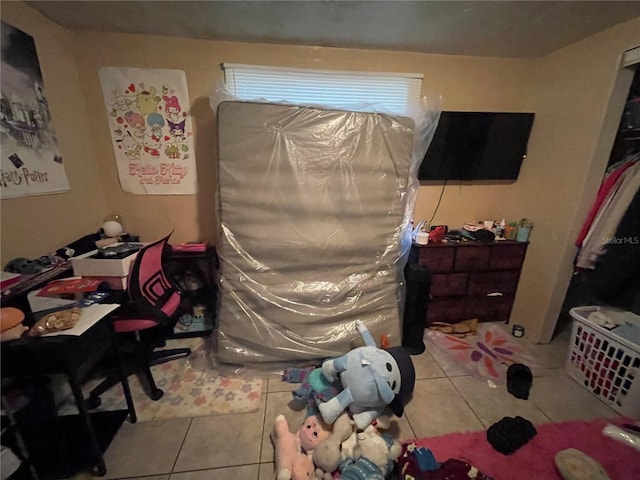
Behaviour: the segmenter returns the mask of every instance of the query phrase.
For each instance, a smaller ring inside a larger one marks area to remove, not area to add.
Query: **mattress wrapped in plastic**
[[[414,121],[408,118],[378,113],[353,112],[312,107],[230,101],[219,103],[217,111],[219,169],[218,173],[220,284],[220,300],[217,351],[220,362],[242,365],[306,361],[340,355],[351,349],[358,336],[354,320],[362,320],[376,339],[387,334],[392,344],[400,344],[400,308],[402,281],[401,259],[407,230],[407,206],[415,131]]]

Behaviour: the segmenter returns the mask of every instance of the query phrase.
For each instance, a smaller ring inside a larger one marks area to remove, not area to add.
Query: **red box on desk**
[[[72,277],[52,281],[42,288],[29,292],[27,297],[31,311],[36,312],[72,305],[81,300],[90,293],[95,292],[100,286],[101,280],[96,278],[82,277]]]
[[[33,313],[50,309],[72,305],[82,298],[63,298],[59,296],[43,296],[39,295],[42,289],[40,289],[29,292],[27,296],[29,307]]]

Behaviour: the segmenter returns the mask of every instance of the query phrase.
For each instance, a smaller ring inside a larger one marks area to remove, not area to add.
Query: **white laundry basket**
[[[572,328],[571,342],[566,363],[566,371],[571,377],[620,414],[635,418],[640,416],[640,352],[640,346],[618,336],[614,332],[601,327],[588,319],[591,314],[599,311],[605,315],[609,312],[615,315],[623,315],[636,316],[630,312],[618,312],[597,306],[574,307],[569,312],[574,320]]]

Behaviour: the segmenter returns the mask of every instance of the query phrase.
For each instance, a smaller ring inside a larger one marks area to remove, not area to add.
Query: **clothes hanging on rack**
[[[635,155],[616,165],[604,179],[600,187],[595,201],[590,210],[578,236],[575,243],[577,247],[581,247],[589,231],[596,216],[600,210],[604,202],[609,196],[611,192],[617,190],[622,180],[622,175],[626,170],[634,165],[640,156],[640,155]]]
[[[610,163],[607,167],[605,172],[605,176],[607,176],[615,170],[624,165],[629,163],[633,163],[640,160],[640,151],[637,152],[629,153],[621,160],[614,163]]]
[[[585,269],[594,269],[597,258],[605,252],[609,243],[619,241],[615,237],[616,230],[620,222],[634,197],[640,189],[640,162],[636,162],[619,175],[621,180],[617,189],[612,188],[595,217],[589,231],[585,237],[582,247],[577,257],[576,266]]]
[[[640,313],[640,189],[634,196],[615,233],[615,238],[622,240],[608,244],[606,252],[599,257],[594,270],[589,272],[588,285],[592,294],[601,301],[616,307]]]

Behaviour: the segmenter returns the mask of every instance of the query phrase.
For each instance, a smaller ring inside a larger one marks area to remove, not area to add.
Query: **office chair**
[[[125,375],[139,374],[148,396],[155,401],[162,397],[163,392],[156,385],[149,367],[187,356],[192,352],[189,348],[154,350],[165,345],[165,339],[175,323],[171,318],[181,303],[181,294],[178,286],[170,281],[163,267],[162,256],[168,244],[169,236],[141,248],[130,269],[127,285],[129,302],[116,311],[113,320],[115,330],[118,334],[119,349],[121,353]],[[100,405],[100,395],[120,381],[117,372],[112,372],[108,377],[91,391],[87,400],[88,408],[95,408]]]

